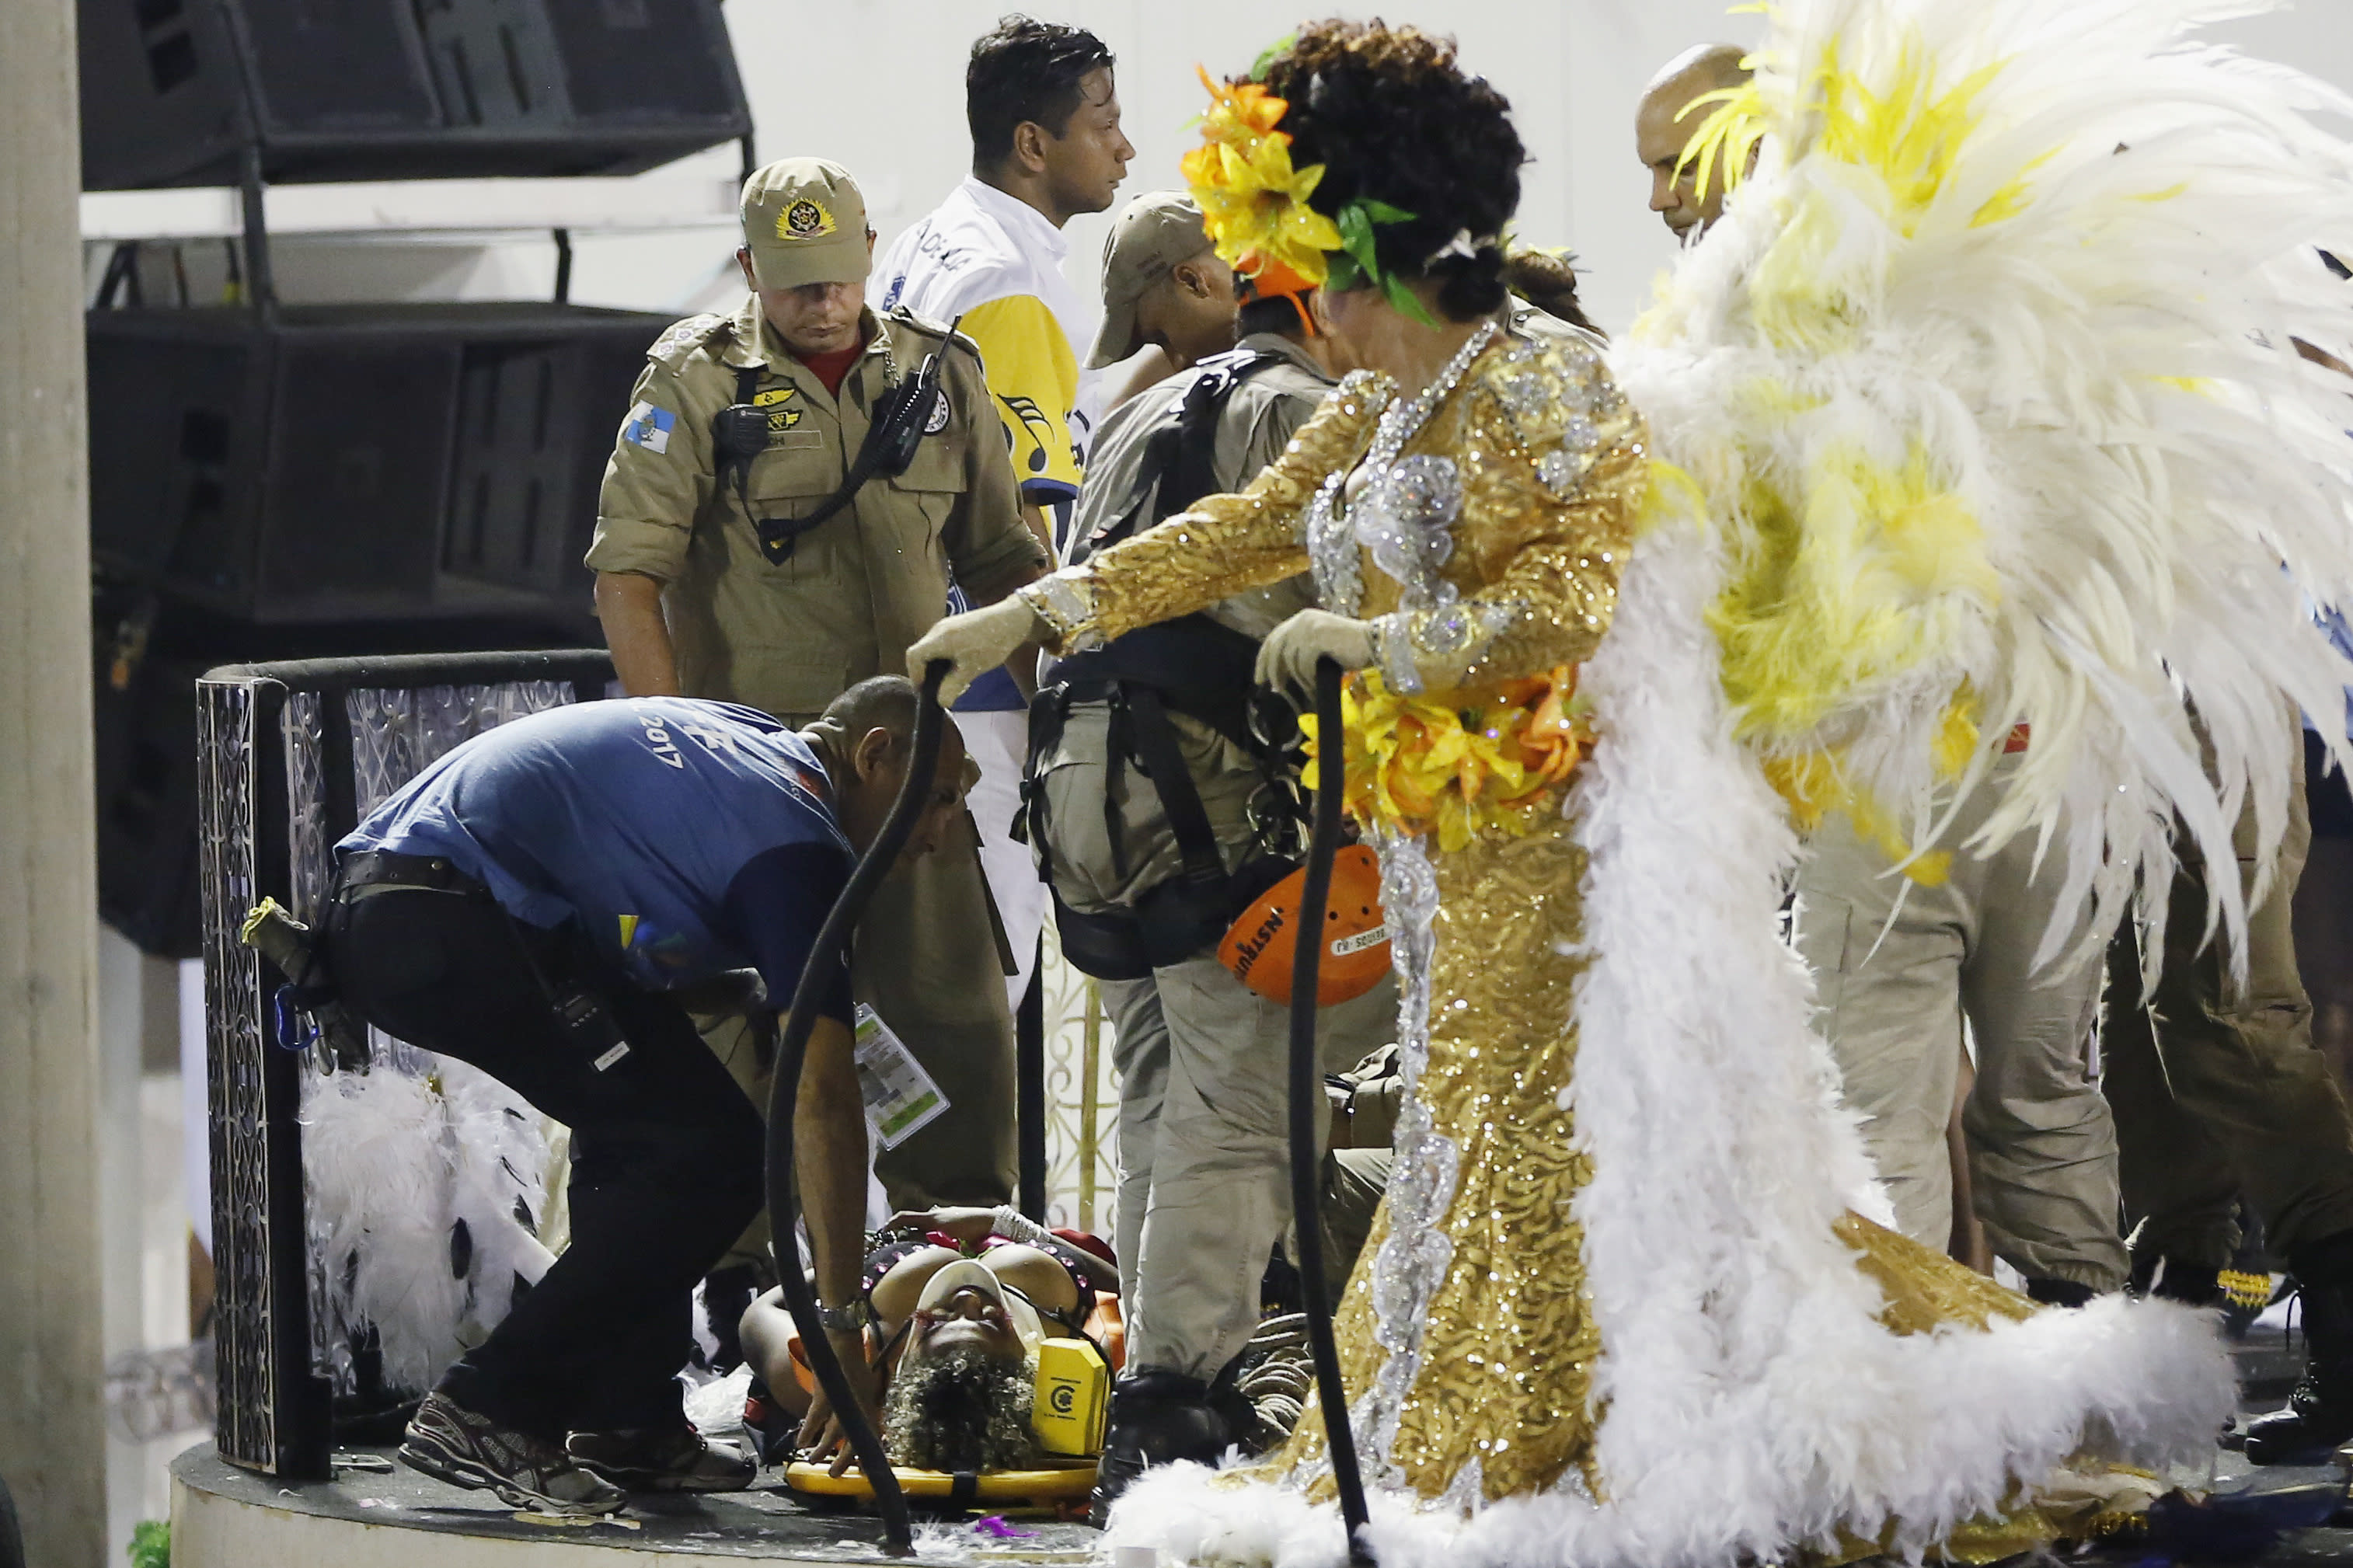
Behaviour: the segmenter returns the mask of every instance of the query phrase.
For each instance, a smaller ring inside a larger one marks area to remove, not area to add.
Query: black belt
[[[489,889],[443,857],[413,855],[382,850],[364,850],[348,854],[341,859],[336,901],[349,903],[379,892],[400,889],[427,890],[466,896],[489,896]]]

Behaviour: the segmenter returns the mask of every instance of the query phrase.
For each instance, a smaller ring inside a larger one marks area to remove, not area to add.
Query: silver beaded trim
[[[1305,513],[1303,529],[1320,605],[1335,614],[1354,616],[1360,607],[1363,588],[1359,549],[1352,528],[1341,512],[1340,499],[1347,476],[1346,468],[1332,472],[1318,488]]]
[[[1383,900],[1390,923],[1399,984],[1398,1053],[1403,1103],[1392,1135],[1396,1160],[1387,1194],[1390,1230],[1374,1258],[1370,1283],[1376,1341],[1388,1353],[1384,1365],[1350,1411],[1350,1423],[1360,1451],[1372,1457],[1379,1484],[1398,1489],[1406,1484],[1393,1456],[1402,1409],[1422,1365],[1422,1341],[1429,1305],[1451,1265],[1454,1247],[1441,1226],[1459,1176],[1459,1148],[1436,1131],[1417,1086],[1428,1061],[1431,967],[1439,899],[1435,875],[1421,838],[1382,828],[1377,837],[1383,870]]]
[[[1451,527],[1460,515],[1464,492],[1457,464],[1445,456],[1421,455],[1400,458],[1373,472],[1354,510],[1356,540],[1372,553],[1375,563],[1401,585],[1405,600],[1415,605],[1438,605],[1451,600],[1455,591],[1440,574],[1452,551]]]
[[[1416,658],[1411,613],[1401,610],[1374,618],[1369,624],[1372,627],[1376,666],[1380,669],[1391,692],[1408,695],[1419,694],[1425,687]]]
[[[1095,615],[1092,574],[1084,563],[1065,568],[1017,590],[1018,595],[1052,631],[1062,653],[1076,653],[1099,645],[1102,640],[1092,629]]]

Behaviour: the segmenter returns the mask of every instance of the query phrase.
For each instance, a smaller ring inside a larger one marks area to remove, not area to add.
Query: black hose
[[[1324,1426],[1352,1563],[1369,1564],[1374,1561],[1364,1537],[1368,1516],[1328,1304],[1320,1213],[1319,1125],[1324,1108],[1316,1038],[1319,974],[1332,873],[1340,837],[1344,787],[1340,666],[1324,658],[1315,668],[1318,754],[1314,826],[1294,942],[1290,1015],[1289,1100],[1291,1173],[1301,1287]]]
[[[820,930],[797,985],[776,1052],[768,1120],[766,1193],[781,1293],[797,1329],[807,1361],[860,1464],[883,1521],[889,1554],[912,1557],[914,1551],[908,1506],[878,1434],[864,1417],[820,1321],[814,1289],[799,1266],[794,1230],[799,1213],[796,1184],[794,1125],[807,1043],[834,968],[871,895],[896,863],[932,787],[945,720],[935,698],[951,664],[943,658],[928,665],[921,689],[912,752],[902,782],[881,829],[863,855]]]

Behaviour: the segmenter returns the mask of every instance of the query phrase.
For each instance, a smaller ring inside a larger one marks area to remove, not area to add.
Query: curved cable
[[[1329,658],[1317,661],[1316,689],[1319,744],[1314,826],[1293,950],[1289,1040],[1289,1107],[1290,1162],[1300,1280],[1322,1416],[1352,1563],[1369,1566],[1374,1560],[1364,1537],[1368,1515],[1329,1309],[1320,1215],[1319,1117],[1324,1108],[1316,1039],[1319,972],[1333,866],[1339,844],[1344,788],[1340,666]]]
[[[802,972],[778,1042],[769,1110],[765,1184],[781,1293],[797,1329],[807,1361],[857,1458],[883,1521],[889,1554],[912,1557],[914,1550],[907,1502],[877,1434],[851,1394],[847,1376],[818,1316],[818,1305],[812,1284],[800,1267],[793,1231],[799,1214],[795,1172],[795,1123],[805,1051],[828,977],[875,889],[895,864],[932,786],[945,720],[935,698],[952,664],[942,658],[928,664],[922,684],[910,763],[888,816],[827,917]]]

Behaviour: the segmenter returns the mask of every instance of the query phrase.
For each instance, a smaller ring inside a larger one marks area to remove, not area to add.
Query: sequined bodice
[[[1346,378],[1282,458],[1240,495],[1208,497],[1187,512],[1040,585],[1037,601],[1068,644],[1118,636],[1313,567],[1324,607],[1375,620],[1384,673],[1395,689],[1421,689],[1420,669],[1436,664],[1464,686],[1551,670],[1586,658],[1609,622],[1617,575],[1649,478],[1644,429],[1594,350],[1577,339],[1509,334],[1489,326],[1476,333],[1429,389],[1403,398],[1388,379],[1361,371]],[[1343,500],[1351,473],[1366,470],[1354,500]]]

